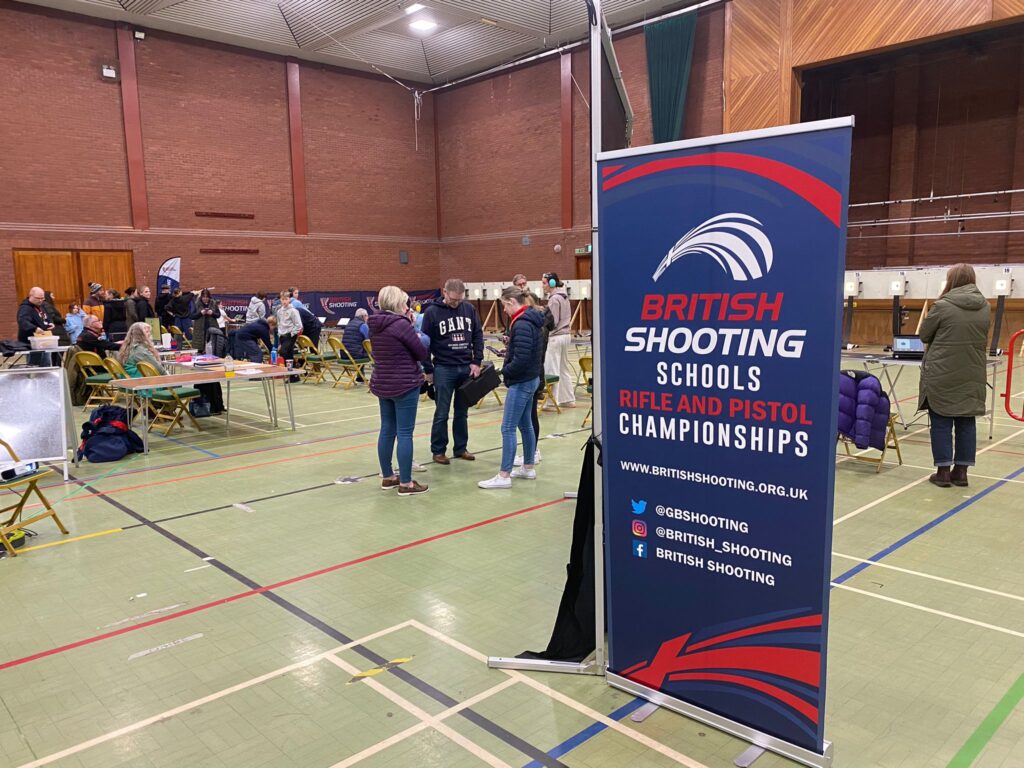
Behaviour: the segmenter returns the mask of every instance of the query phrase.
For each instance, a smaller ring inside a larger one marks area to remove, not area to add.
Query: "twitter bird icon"
[[[644,513],[646,509],[647,503],[644,499],[639,501],[631,499],[632,510],[633,514],[640,515]]]

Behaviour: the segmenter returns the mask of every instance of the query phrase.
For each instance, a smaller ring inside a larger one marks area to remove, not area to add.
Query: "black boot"
[[[953,485],[959,487],[967,487],[969,483],[967,475],[968,469],[967,465],[955,465],[950,474],[950,479]]]
[[[928,478],[930,482],[939,487],[945,488],[952,487],[950,467],[937,467],[937,472]]]

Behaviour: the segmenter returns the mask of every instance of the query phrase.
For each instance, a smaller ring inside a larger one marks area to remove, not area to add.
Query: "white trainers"
[[[522,455],[517,455],[514,460],[514,467],[521,467],[524,463]],[[536,450],[534,456],[534,464],[540,463],[542,460],[541,454],[539,450]]]
[[[478,482],[478,486],[483,489],[507,489],[512,487],[512,482],[511,477],[506,478],[501,476],[499,473],[490,479]]]
[[[413,472],[427,472],[427,467],[417,462],[413,461],[411,467]]]
[[[515,469],[510,473],[511,478],[532,480],[536,480],[537,476],[536,472],[533,468],[528,470],[522,467]]]

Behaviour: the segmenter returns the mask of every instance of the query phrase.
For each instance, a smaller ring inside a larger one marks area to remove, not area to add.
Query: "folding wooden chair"
[[[579,358],[579,368],[582,381],[577,383],[577,387],[581,384],[585,384],[587,393],[593,396],[592,376],[593,368],[593,360],[592,356],[584,356]],[[585,427],[593,412],[593,404],[591,401],[591,405],[580,427]]]
[[[362,345],[366,353],[366,355],[369,361],[369,367],[370,373],[372,376],[372,370],[375,365],[375,360],[372,351],[372,343],[369,339],[365,339],[362,343]]]
[[[39,468],[33,472],[10,480],[0,481],[0,491],[9,491],[19,499],[16,503],[0,509],[0,515],[13,510],[11,516],[0,524],[0,542],[10,557],[15,557],[17,553],[10,540],[10,534],[26,526],[52,516],[60,531],[64,534],[69,533],[37,485],[38,481],[44,477],[54,473],[50,468]],[[23,510],[32,493],[36,495],[42,503],[43,511],[27,519],[22,519]],[[0,438],[0,444],[6,451],[11,461],[18,462],[19,458],[10,444]]]
[[[325,375],[328,371],[337,382],[337,378],[330,366],[330,361],[336,359],[334,354],[322,354],[313,342],[306,335],[299,335],[296,340],[296,356],[302,363],[302,382],[312,379],[314,383],[318,384],[324,381]]]
[[[329,336],[328,343],[335,355],[338,362],[340,376],[335,376],[335,382],[332,387],[336,386],[344,381],[346,390],[358,384],[358,377],[365,381],[369,378],[363,369],[370,364],[370,358],[354,358],[348,350],[342,343],[342,341],[334,336]]]
[[[150,431],[159,424],[166,424],[167,426],[163,433],[166,438],[176,426],[184,427],[182,417],[186,415],[198,431],[203,431],[201,427],[189,410],[188,405],[191,401],[200,398],[201,394],[197,389],[189,387],[155,389],[147,392],[143,390],[138,393],[140,397],[148,400],[153,412],[153,416],[148,429]],[[143,377],[159,377],[160,373],[153,365],[139,361],[136,366]]]
[[[557,413],[561,413],[560,407],[554,395],[553,386],[559,382],[560,377],[556,375],[544,375],[544,393],[541,399],[538,403],[538,408],[542,409],[549,400],[553,404]]]
[[[175,325],[171,325],[168,329],[168,332],[175,338],[179,340],[180,348],[183,349],[193,349],[191,341],[187,338],[179,327]]]
[[[113,381],[131,378],[128,373],[116,358],[108,357],[103,359],[103,365],[110,374]],[[133,392],[115,387],[112,387],[114,398],[113,404],[116,404],[123,397],[127,408],[131,409],[136,407],[137,396]]]
[[[837,439],[844,447],[846,455],[852,459],[876,465],[876,474],[880,471],[888,448],[896,451],[898,466],[903,464],[901,449],[896,428],[896,413],[891,413],[887,423],[885,444],[879,456],[875,457],[852,453],[850,446],[854,442],[845,435],[841,433],[837,435]]]
[[[117,396],[110,384],[113,377],[105,367],[103,359],[95,352],[81,351],[74,355],[74,362],[80,378],[84,382],[89,394],[85,403],[83,410],[88,410],[93,407],[116,402]]]

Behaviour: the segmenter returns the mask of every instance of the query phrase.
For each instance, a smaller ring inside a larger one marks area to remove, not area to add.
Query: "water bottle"
[[[223,365],[225,373],[225,378],[233,378],[235,375],[235,369],[234,362],[232,356],[229,354],[225,357]]]
[[[271,348],[270,357],[270,364],[276,366],[278,360],[277,347],[275,346]]]

